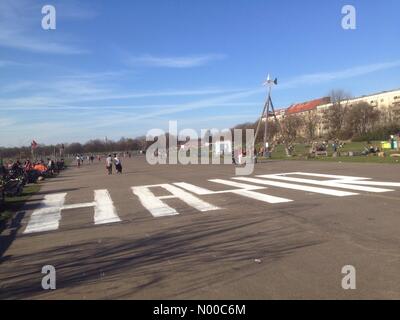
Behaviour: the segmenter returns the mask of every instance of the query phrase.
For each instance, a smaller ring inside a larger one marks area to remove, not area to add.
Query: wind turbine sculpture
[[[258,123],[255,135],[255,140],[257,139],[258,133],[262,122],[264,118],[265,120],[264,131],[263,143],[264,155],[267,158],[269,154],[268,149],[269,145],[267,141],[268,133],[268,121],[270,114],[270,109],[272,114],[272,115],[277,122],[277,120],[271,96],[272,87],[278,84],[278,81],[276,77],[273,81],[271,78],[269,74],[268,75],[267,80],[262,85],[268,88],[268,96],[266,101]]]

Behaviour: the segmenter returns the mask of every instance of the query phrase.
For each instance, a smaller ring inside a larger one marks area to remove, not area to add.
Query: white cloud
[[[15,124],[15,121],[13,119],[7,118],[1,118],[0,116],[0,128],[3,127],[11,126]]]
[[[8,60],[0,60],[0,68],[6,67],[19,66],[23,65],[24,64],[20,63],[14,61]]]
[[[237,89],[214,88],[148,91],[125,93],[131,91],[126,89],[125,90],[115,87],[110,87],[109,82],[102,78],[100,82],[97,74],[84,74],[84,76],[75,75],[70,78],[67,77],[61,80],[55,81],[43,81],[35,83],[24,81],[15,83],[11,86],[4,86],[0,93],[14,92],[15,97],[5,98],[0,98],[0,111],[21,109],[22,110],[33,110],[53,108],[56,109],[89,109],[95,109],[96,106],[88,106],[85,102],[96,103],[101,107],[97,102],[113,101],[112,104],[102,106],[105,108],[119,108],[123,109],[142,108],[170,108],[169,104],[159,105],[148,105],[144,104],[138,105],[133,103],[119,104],[115,102],[118,100],[130,100],[146,98],[167,97],[177,97],[208,96],[239,92],[244,91]],[[25,93],[27,88],[33,93],[29,94]],[[103,77],[104,73],[99,76]]]
[[[97,129],[110,126],[115,126],[149,119],[153,119],[162,116],[184,112],[208,108],[214,108],[220,105],[227,106],[232,102],[239,99],[255,95],[261,93],[266,90],[263,88],[260,89],[246,90],[228,94],[220,95],[216,97],[194,101],[170,106],[166,108],[160,108],[155,111],[137,114],[127,113],[120,113],[114,117],[106,116],[102,116],[95,121],[90,125],[92,129]]]
[[[281,89],[293,88],[302,86],[307,85],[311,85],[339,80],[348,79],[370,74],[381,71],[400,67],[400,60],[392,61],[393,62],[379,63],[354,67],[336,71],[310,74],[302,75],[294,78],[288,81],[277,87]]]
[[[174,57],[159,57],[151,55],[132,56],[127,59],[127,64],[131,66],[161,67],[172,68],[190,68],[202,66],[216,60],[221,60],[225,58],[225,55],[217,54],[209,54],[205,55],[186,56]]]
[[[39,53],[54,54],[84,54],[89,53],[89,51],[68,45],[53,41],[48,41],[34,36],[32,37],[27,34],[25,34],[14,32],[8,32],[0,31],[0,46]]]

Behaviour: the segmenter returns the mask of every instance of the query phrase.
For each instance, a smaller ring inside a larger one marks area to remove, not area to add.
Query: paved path
[[[1,234],[0,298],[59,299],[126,298],[133,299],[210,299],[379,298],[400,299],[400,171],[398,165],[357,164],[281,161],[258,164],[250,177],[235,177],[233,166],[148,166],[143,157],[124,160],[124,175],[106,176],[103,164],[86,165],[80,168],[71,168],[57,178],[45,182],[40,193],[28,202],[24,211],[15,216],[12,227]],[[53,265],[57,270],[57,290],[45,291],[41,287],[43,265]],[[347,291],[341,288],[342,268],[345,264],[356,267],[357,290]]]

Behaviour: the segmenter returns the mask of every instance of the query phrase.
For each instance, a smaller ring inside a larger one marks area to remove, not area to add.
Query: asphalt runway
[[[0,299],[400,299],[400,171],[398,165],[285,161],[274,161],[258,164],[250,177],[236,177],[233,165],[148,165],[143,156],[130,159],[123,159],[124,171],[122,175],[107,176],[103,163],[70,168],[56,178],[44,182],[40,193],[28,201],[25,208],[15,216],[11,226],[1,234]],[[53,265],[56,270],[56,290],[44,290],[41,285],[44,265]],[[342,268],[347,265],[355,266],[356,274],[356,290],[342,289]]]

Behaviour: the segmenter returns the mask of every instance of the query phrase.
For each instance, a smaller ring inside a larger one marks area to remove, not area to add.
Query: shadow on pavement
[[[5,227],[5,230],[1,230],[1,231],[5,231],[9,233],[7,235],[3,234],[0,234],[0,264],[4,262],[7,258],[7,257],[2,258],[4,257],[3,256],[10,246],[15,239],[19,230],[22,227],[21,222],[23,219],[25,215],[25,211],[21,211],[16,214],[12,220],[10,225]]]
[[[158,292],[157,288],[168,287],[169,295],[162,298],[190,297],[211,285],[234,281],[258,272],[265,265],[284,258],[304,248],[321,244],[322,240],[308,234],[296,223],[289,222],[282,224],[275,221],[276,217],[259,215],[245,220],[235,217],[224,218],[216,217],[179,227],[169,226],[151,235],[145,236],[131,235],[125,238],[116,237],[55,247],[50,249],[10,258],[0,271],[1,299],[16,299],[37,297],[46,293],[40,287],[42,277],[41,270],[43,266],[49,264],[55,266],[57,271],[57,291],[64,290],[62,297],[70,298],[69,293],[73,289],[76,298],[87,295],[98,298],[140,298],[145,289],[153,289],[153,292]],[[255,259],[261,259],[261,264],[255,263]]]

